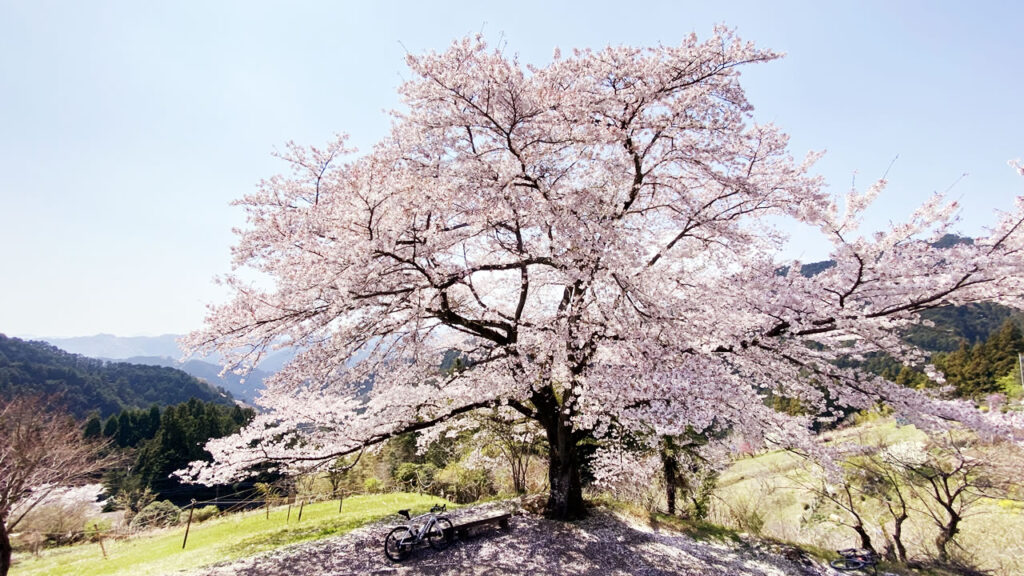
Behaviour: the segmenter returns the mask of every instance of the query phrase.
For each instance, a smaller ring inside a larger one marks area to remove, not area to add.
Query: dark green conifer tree
[[[84,425],[83,437],[87,439],[96,439],[102,436],[102,424],[98,413],[93,413],[87,420],[85,426]]]
[[[103,429],[103,436],[107,438],[113,438],[117,436],[118,432],[118,417],[115,415],[111,415],[105,422]]]

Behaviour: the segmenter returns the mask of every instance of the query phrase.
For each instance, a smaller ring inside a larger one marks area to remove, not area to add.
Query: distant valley
[[[104,418],[126,409],[146,409],[153,405],[166,406],[183,403],[193,398],[206,402],[233,405],[233,394],[218,390],[217,385],[172,367],[132,363],[120,360],[103,360],[67,352],[45,342],[9,338],[0,333],[0,395],[7,398],[25,394],[53,397],[79,418],[96,411]]]
[[[152,337],[121,337],[108,334],[94,336],[65,338],[42,338],[47,342],[68,352],[94,358],[121,361],[138,364],[176,368],[228,391],[237,399],[252,405],[262,387],[265,379],[282,368],[295,354],[290,350],[283,350],[270,353],[258,367],[245,376],[231,373],[220,376],[221,367],[219,354],[182,360],[184,353],[177,342],[181,335],[168,334]]]
[[[69,352],[95,358],[102,358],[118,360],[125,360],[135,357],[149,357],[168,358],[178,361],[186,355],[177,342],[183,335],[169,334],[151,337],[124,337],[107,334],[66,338],[52,338],[44,337],[40,339]],[[293,358],[294,350],[280,350],[267,355],[257,368],[266,373],[273,373],[278,371]],[[218,366],[221,360],[218,354],[194,358]]]
[[[189,360],[182,362],[166,356],[132,356],[122,361],[137,364],[175,368],[207,382],[213,386],[222,388],[231,393],[234,398],[252,406],[262,387],[265,379],[273,374],[256,368],[245,376],[232,373],[220,374],[221,369],[220,365],[200,360]]]

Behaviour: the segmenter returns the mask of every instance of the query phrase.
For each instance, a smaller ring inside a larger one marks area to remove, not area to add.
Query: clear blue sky
[[[346,132],[364,150],[388,130],[385,110],[398,105],[395,90],[405,73],[403,53],[443,49],[455,38],[480,31],[530,63],[545,65],[555,48],[600,47],[609,44],[673,44],[692,31],[706,37],[716,22],[735,27],[743,38],[788,54],[784,60],[745,70],[743,78],[758,121],[774,121],[791,134],[793,154],[828,149],[818,168],[836,192],[847,190],[855,170],[862,185],[880,176],[898,153],[888,189],[869,224],[879,228],[906,215],[917,202],[968,174],[950,193],[965,204],[960,230],[973,235],[1024,191],[1024,181],[1006,166],[1007,159],[1024,157],[1024,61],[1024,13],[1015,2],[606,2],[253,2],[61,2],[0,0],[0,245],[4,246],[0,281],[0,331],[9,335],[72,336],[104,332],[127,336],[185,332],[200,325],[205,304],[225,297],[210,278],[228,270],[232,227],[242,225],[242,214],[228,203],[253,189],[256,182],[285,168],[269,154],[288,140],[317,145],[336,132]],[[811,260],[824,256],[818,245],[796,241],[793,254]]]

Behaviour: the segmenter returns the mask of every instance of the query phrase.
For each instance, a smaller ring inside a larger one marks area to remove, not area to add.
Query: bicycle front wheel
[[[407,527],[396,527],[385,537],[384,548],[385,554],[390,561],[398,562],[407,557],[412,550],[415,542],[415,537]]]
[[[431,527],[426,536],[429,545],[436,550],[442,550],[450,544],[454,536],[453,526],[450,520],[446,518],[438,518]]]
[[[859,570],[864,568],[865,564],[863,561],[853,558],[841,558],[833,561],[829,564],[837,570],[846,571]]]

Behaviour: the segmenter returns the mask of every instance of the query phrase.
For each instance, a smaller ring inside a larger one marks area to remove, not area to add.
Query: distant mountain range
[[[43,338],[46,342],[71,353],[108,360],[120,360],[132,363],[175,368],[227,390],[236,398],[250,404],[254,401],[262,387],[265,379],[279,370],[294,357],[295,352],[291,350],[281,350],[268,354],[255,370],[245,376],[229,373],[221,377],[221,357],[217,355],[193,358],[182,362],[185,353],[178,344],[181,335],[169,334],[152,337],[123,337],[106,334],[92,336],[65,338]]]
[[[55,395],[72,413],[81,416],[96,410],[105,417],[127,408],[144,410],[154,404],[165,406],[186,402],[191,398],[230,405],[234,403],[231,395],[219,390],[208,382],[171,367],[138,364],[121,361],[107,361],[70,353],[44,342],[21,340],[0,335],[0,395],[7,397],[23,394]]]
[[[169,358],[178,361],[186,355],[177,342],[183,335],[169,334],[151,337],[123,337],[107,334],[66,338],[52,338],[44,337],[40,339],[69,352],[91,357],[121,360],[137,357]],[[278,371],[294,357],[295,352],[291,350],[280,350],[267,355],[257,368],[265,373],[273,373]],[[222,360],[218,354],[194,358],[218,366]]]
[[[167,357],[177,359],[182,357],[183,353],[178,344],[177,340],[181,336],[169,334],[153,337],[121,337],[108,334],[101,334],[93,336],[64,338],[39,338],[67,352],[94,358],[100,358],[122,360],[134,357]]]
[[[137,364],[175,368],[230,392],[234,397],[248,404],[253,404],[263,386],[263,381],[273,374],[259,369],[255,369],[247,375],[243,376],[230,372],[220,377],[221,366],[216,364],[200,360],[191,360],[180,362],[172,358],[164,356],[134,356],[125,359],[126,362]]]

